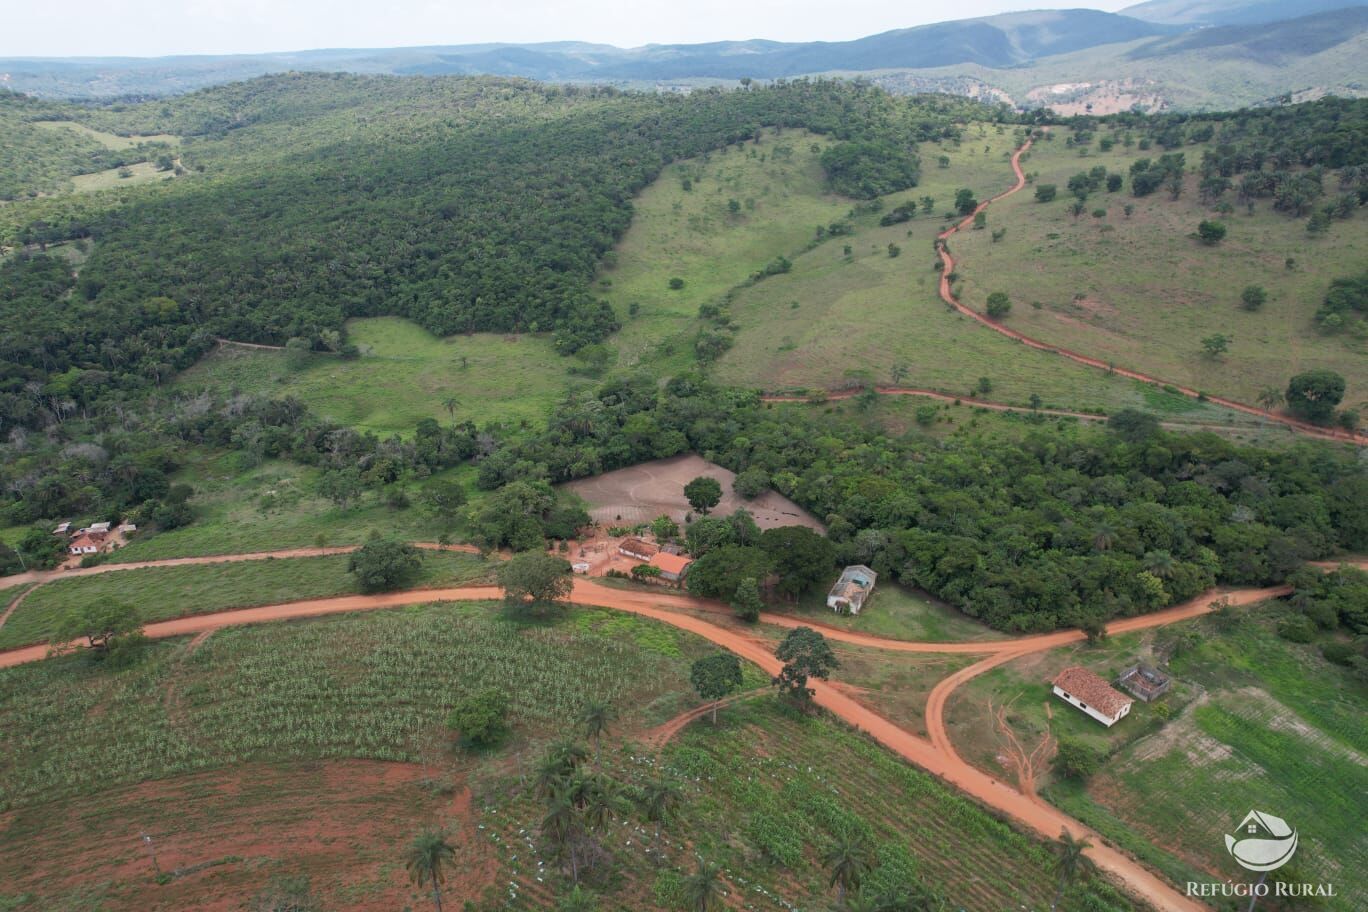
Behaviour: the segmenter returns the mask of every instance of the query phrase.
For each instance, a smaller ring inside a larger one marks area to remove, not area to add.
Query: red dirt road
[[[949,676],[933,690],[925,715],[930,741],[909,733],[826,682],[814,681],[815,702],[894,752],[1049,839],[1065,830],[1093,841],[1088,857],[1159,909],[1195,912],[1205,907],[1182,895],[1131,858],[1103,844],[1099,836],[1054,807],[1039,802],[973,768],[956,753],[945,729],[944,710],[947,697],[958,685],[991,668],[1027,654],[1083,639],[1080,631],[1065,631],[1013,640],[966,643],[920,643],[895,641],[828,627],[825,634],[840,641],[904,652],[989,654],[987,659]],[[460,587],[303,601],[194,616],[146,625],[147,636],[157,638],[197,634],[236,625],[315,617],[438,601],[499,599],[503,593],[496,587]],[[772,654],[768,642],[739,634],[692,615],[680,613],[680,609],[717,609],[716,605],[686,596],[612,588],[586,579],[577,579],[570,600],[577,604],[610,608],[657,620],[705,638],[775,675],[782,665]],[[1161,626],[1201,615],[1221,600],[1243,605],[1288,592],[1285,586],[1268,589],[1216,591],[1166,611],[1113,622],[1107,630],[1114,634]],[[48,654],[47,646],[0,652],[0,668],[41,660]],[[788,627],[804,626],[803,620],[767,613],[762,620]]]
[[[1033,143],[1029,138],[1012,156],[1011,165],[1017,181],[1011,188],[979,204],[976,210],[938,236],[937,250],[943,265],[939,286],[940,297],[959,312],[998,333],[1038,350],[1054,353],[1080,364],[1092,367],[1142,382],[1162,386],[1170,386],[1189,398],[1198,399],[1203,396],[1198,390],[1178,385],[1138,371],[1114,366],[1096,358],[1038,340],[1010,328],[961,303],[950,288],[950,275],[957,264],[949,252],[946,242],[952,235],[971,225],[975,215],[997,201],[1018,192],[1026,186],[1026,179],[1019,160]],[[1269,421],[1276,422],[1302,434],[1323,439],[1368,445],[1368,435],[1321,427],[1283,415],[1217,396],[1205,396],[1207,401]]]

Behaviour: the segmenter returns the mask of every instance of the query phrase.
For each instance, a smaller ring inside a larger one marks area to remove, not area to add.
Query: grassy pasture
[[[273,550],[318,545],[362,544],[373,530],[411,540],[434,540],[454,523],[454,518],[437,516],[417,505],[397,511],[380,504],[374,492],[345,510],[315,494],[318,470],[285,461],[268,461],[252,467],[240,454],[191,450],[187,465],[174,479],[191,485],[196,493],[192,501],[197,513],[194,524],[134,540],[113,554],[115,562]],[[442,475],[473,480],[472,470],[458,469]]]
[[[303,599],[348,595],[359,591],[352,576],[347,571],[348,555],[134,569],[52,581],[28,596],[0,630],[0,649],[45,641],[64,612],[78,605],[106,601],[120,602],[138,607],[144,621],[148,622],[195,614]],[[412,586],[429,587],[484,582],[492,576],[490,566],[475,555],[446,552],[424,552],[424,566]]]
[[[1085,157],[1066,145],[1064,130],[1056,138],[1037,143],[1022,166],[1038,183],[1056,183],[1060,193],[1053,203],[1037,203],[1031,186],[988,210],[988,230],[960,232],[951,243],[962,276],[961,299],[981,311],[988,293],[1006,290],[1014,303],[1005,324],[1034,337],[1193,387],[1252,403],[1266,386],[1284,390],[1290,375],[1312,368],[1332,368],[1347,379],[1346,406],[1368,402],[1368,341],[1319,333],[1312,318],[1331,280],[1355,271],[1368,240],[1368,221],[1361,216],[1335,222],[1327,234],[1318,238],[1306,234],[1306,221],[1275,212],[1269,199],[1257,201],[1252,215],[1227,192],[1236,211],[1221,216],[1200,201],[1197,189],[1203,146],[1184,147],[1189,172],[1181,198],[1173,201],[1165,188],[1141,199],[1130,195],[1129,167],[1138,157],[1157,157],[1163,150],[1126,149],[1119,141],[1108,154],[1091,147]],[[1065,186],[1070,176],[1098,165],[1128,176],[1122,191],[1093,193],[1077,220],[1068,211],[1073,198]],[[1227,239],[1212,248],[1191,238],[1200,220],[1214,218],[1228,225]],[[1234,338],[1228,354],[1217,360],[1204,356],[1199,340],[1218,332]],[[1241,308],[1240,291],[1249,284],[1265,287],[1270,300],[1254,313]],[[1328,198],[1335,197],[1337,178],[1333,171],[1326,175]],[[991,230],[1006,228],[1006,235],[994,243]],[[1091,216],[1094,207],[1107,210],[1103,219]]]
[[[568,361],[554,352],[547,338],[485,334],[441,338],[402,318],[384,317],[349,321],[348,338],[361,349],[361,357],[351,361],[327,354],[311,354],[302,368],[291,366],[286,352],[223,346],[177,378],[181,389],[207,388],[274,396],[295,395],[321,415],[363,431],[409,435],[422,418],[478,422],[541,421],[575,379],[566,372]],[[454,396],[458,404],[450,413],[443,403]]]
[[[813,238],[816,227],[838,220],[850,209],[851,201],[828,191],[818,159],[831,140],[805,131],[765,131],[760,142],[728,147],[704,157],[675,163],[633,201],[633,223],[615,251],[616,265],[601,272],[599,288],[625,325],[612,341],[618,349],[620,367],[642,364],[652,371],[687,365],[692,358],[686,352],[700,305],[714,300],[780,255],[793,255]],[[683,288],[674,291],[667,286],[672,276],[686,280]],[[731,214],[728,203],[734,198],[743,208]],[[673,351],[661,352],[656,347],[669,340]],[[682,189],[685,178],[692,182],[692,190]],[[633,303],[640,309],[636,315],[629,313]]]
[[[174,171],[159,171],[153,162],[139,162],[127,166],[128,177],[121,176],[122,168],[112,168],[87,174],[75,175],[71,179],[74,190],[79,193],[90,193],[117,187],[174,179]]]
[[[939,216],[952,208],[956,189],[967,186],[982,200],[1012,185],[1007,157],[1014,145],[1013,134],[988,126],[972,126],[957,148],[923,145],[923,185],[885,198],[885,209],[927,195],[936,200],[935,216],[918,215],[909,222],[881,227],[876,214],[857,219],[854,236],[835,238],[794,259],[794,269],[739,292],[732,306],[732,315],[741,328],[734,345],[715,365],[714,374],[721,382],[767,389],[834,387],[861,376],[878,383],[890,383],[895,364],[909,369],[901,384],[969,396],[983,376],[992,382],[989,399],[1024,405],[1037,393],[1047,406],[1092,411],[1144,406],[1147,388],[1009,341],[950,309],[939,299],[934,240],[950,222]],[[1218,422],[1230,420],[1224,411],[1195,402],[1187,417]],[[936,160],[942,153],[951,159],[948,168],[940,168]],[[901,249],[897,257],[888,256],[889,243]],[[971,272],[975,265],[970,258],[961,272]],[[959,255],[959,234],[951,247]]]
[[[1359,797],[1368,787],[1368,740],[1360,723],[1368,692],[1345,671],[1326,662],[1314,648],[1287,643],[1271,632],[1279,605],[1248,611],[1241,626],[1221,633],[1207,621],[1188,622],[1202,635],[1196,646],[1172,660],[1173,691],[1152,705],[1136,701],[1129,716],[1109,730],[1051,695],[1047,681],[1067,664],[1083,664],[1109,679],[1137,658],[1150,658],[1152,647],[1169,633],[1151,633],[1113,638],[1098,647],[1078,646],[1017,660],[974,679],[952,697],[947,718],[952,737],[965,759],[1011,781],[1015,774],[1004,761],[1006,739],[996,731],[990,708],[1006,707],[1005,721],[1028,752],[1045,736],[1076,738],[1110,752],[1103,769],[1083,784],[1036,773],[1043,796],[1177,880],[1211,877],[1243,879],[1245,875],[1225,853],[1223,838],[1253,806],[1295,822],[1303,841],[1295,866],[1303,879],[1335,881],[1341,898],[1327,909],[1359,908],[1368,892],[1368,842],[1357,823]]]
[[[99,143],[109,149],[118,150],[133,148],[143,143],[155,142],[176,145],[180,144],[180,137],[172,134],[139,135],[125,136],[99,130],[71,121],[35,121],[34,126],[40,129],[70,131]]]
[[[808,617],[822,624],[893,639],[933,642],[998,639],[1001,635],[923,593],[902,586],[891,580],[880,580],[859,615],[840,615],[825,605],[826,591],[820,588],[806,594],[796,603],[779,602],[772,606],[776,611],[801,617]]]

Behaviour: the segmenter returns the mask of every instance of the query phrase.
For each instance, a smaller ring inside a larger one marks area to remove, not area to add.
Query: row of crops
[[[71,658],[0,670],[0,809],[83,793],[109,786],[242,762],[343,757],[413,761],[436,739],[447,738],[443,721],[457,697],[471,689],[498,685],[512,698],[512,719],[517,736],[561,734],[591,698],[609,700],[617,707],[623,731],[661,720],[643,719],[640,709],[665,694],[688,692],[688,661],[707,647],[687,635],[672,631],[661,649],[645,649],[632,638],[613,638],[592,632],[576,611],[562,623],[526,627],[503,618],[496,605],[466,604],[423,607],[218,631],[188,656],[185,642],[151,644],[147,658],[127,671],[110,672]]]

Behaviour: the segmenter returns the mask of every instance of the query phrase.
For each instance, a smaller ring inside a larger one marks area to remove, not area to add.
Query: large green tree
[[[727,545],[708,552],[691,564],[686,579],[686,584],[690,592],[704,597],[731,598],[743,581],[764,579],[769,573],[771,561],[768,553],[760,548],[735,545]]]
[[[372,538],[350,555],[348,569],[356,578],[363,592],[382,592],[401,588],[412,581],[420,572],[423,560],[423,553],[412,545],[394,538]]]
[[[505,601],[511,606],[520,610],[527,608],[535,611],[547,608],[568,596],[573,588],[572,568],[569,562],[562,558],[538,552],[528,552],[516,555],[499,565],[496,573],[498,584],[504,591]]]
[[[836,550],[834,545],[824,536],[804,526],[782,526],[766,530],[761,536],[761,546],[770,557],[772,566],[779,577],[776,587],[779,592],[791,598],[795,598],[819,583],[827,581],[835,562]]]
[[[712,722],[716,726],[719,701],[739,689],[743,681],[743,677],[739,659],[734,655],[727,653],[720,653],[695,660],[691,667],[690,676],[691,683],[701,698],[712,702]]]
[[[813,692],[807,685],[811,678],[826,679],[840,664],[826,639],[819,632],[807,627],[800,627],[790,631],[774,653],[785,664],[772,682],[779,690],[779,694],[805,706],[811,699]]]
[[[1291,377],[1285,396],[1285,400],[1290,410],[1299,417],[1317,423],[1328,423],[1333,416],[1335,408],[1342,400],[1346,387],[1344,378],[1333,371],[1317,368]]]

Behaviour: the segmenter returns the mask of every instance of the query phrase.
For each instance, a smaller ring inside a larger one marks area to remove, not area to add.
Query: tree
[[[1223,334],[1218,333],[1202,338],[1201,343],[1206,356],[1214,359],[1227,352],[1232,338]]]
[[[440,514],[452,514],[467,502],[467,495],[463,486],[456,480],[440,478],[429,480],[423,488],[421,496],[424,503],[434,511]]]
[[[683,881],[684,900],[689,912],[712,912],[722,905],[722,885],[719,867],[699,859],[697,870]]]
[[[753,623],[757,621],[764,606],[760,593],[758,582],[753,578],[747,578],[741,579],[730,601],[731,606],[735,612],[737,617],[745,621]]]
[[[910,372],[909,366],[903,362],[899,362],[894,364],[890,370],[890,377],[894,386],[899,386],[908,376]]]
[[[836,547],[822,535],[804,526],[782,526],[762,532],[760,544],[770,557],[771,565],[780,577],[776,587],[780,593],[793,599],[828,577],[835,562]]]
[[[738,473],[733,482],[733,491],[741,497],[747,500],[751,500],[762,494],[769,489],[770,483],[769,473],[759,466],[751,466]]]
[[[643,814],[648,821],[658,824],[666,823],[672,818],[682,799],[679,787],[673,783],[663,779],[652,779],[641,787],[637,795],[637,802]]]
[[[1255,285],[1245,286],[1241,294],[1241,301],[1244,309],[1252,312],[1261,309],[1267,301],[1268,296],[1266,290],[1261,286]]]
[[[361,495],[363,488],[359,471],[354,468],[336,470],[327,470],[320,475],[317,485],[318,494],[345,510]]]
[[[668,541],[679,535],[679,528],[676,522],[668,515],[661,515],[651,522],[651,527],[652,533],[657,541]]]
[[[141,618],[136,608],[123,602],[94,600],[69,609],[60,620],[52,637],[52,648],[58,652],[74,641],[84,639],[94,659],[102,661],[114,656],[131,657],[143,640]]]
[[[1227,231],[1226,226],[1220,222],[1212,220],[1204,220],[1199,223],[1197,230],[1197,236],[1202,243],[1208,246],[1214,246],[1225,238]]]
[[[1257,401],[1260,407],[1266,411],[1272,411],[1283,402],[1284,397],[1283,392],[1275,387],[1266,387],[1258,394]]]
[[[998,321],[1008,315],[1011,309],[1011,302],[1007,293],[999,291],[988,294],[986,305],[987,316]]]
[[[701,698],[712,702],[712,721],[716,726],[718,705],[719,701],[739,689],[743,682],[742,670],[738,657],[729,653],[720,653],[696,660],[691,666],[690,679],[692,685]]]
[[[705,476],[698,476],[684,486],[684,494],[693,509],[706,516],[720,501],[723,493],[720,482],[713,478]]]
[[[572,887],[571,891],[558,900],[554,912],[597,912],[599,906],[592,894],[584,891],[577,882]]]
[[[1075,879],[1084,866],[1084,851],[1092,846],[1088,839],[1075,839],[1065,828],[1055,846],[1056,852],[1055,871],[1059,879],[1056,893],[1051,908],[1056,909],[1066,886]]]
[[[1124,409],[1108,417],[1107,427],[1127,441],[1133,443],[1142,443],[1154,436],[1160,429],[1160,422],[1155,415],[1135,409]]]
[[[1116,542],[1118,532],[1114,524],[1106,520],[1102,520],[1094,528],[1092,539],[1093,548],[1098,551],[1109,551]]]
[[[1328,422],[1333,415],[1334,409],[1342,400],[1345,390],[1345,379],[1331,370],[1317,369],[1299,374],[1291,378],[1284,398],[1293,413],[1306,420],[1318,423]]]
[[[819,633],[807,627],[800,627],[790,631],[775,652],[775,656],[786,663],[771,683],[779,689],[780,695],[788,697],[801,705],[806,705],[814,692],[806,686],[810,678],[827,679],[831,671],[839,667],[839,662],[826,639]]]
[[[359,585],[364,593],[390,591],[401,588],[413,578],[422,567],[423,553],[412,545],[394,538],[372,538],[350,555],[348,570],[356,576]]]
[[[1097,772],[1105,761],[1106,757],[1105,751],[1080,740],[1065,737],[1060,739],[1053,763],[1054,767],[1063,777],[1085,779]]]
[[[609,702],[596,700],[589,703],[582,712],[580,718],[586,737],[593,741],[595,749],[595,763],[598,759],[601,737],[609,732],[611,725],[616,718],[616,714]]]
[[[427,885],[431,885],[435,907],[440,912],[443,908],[441,898],[441,885],[444,881],[446,868],[455,866],[455,851],[440,830],[429,830],[420,834],[410,845],[405,856],[405,866],[413,883],[421,890]]]
[[[1173,556],[1168,550],[1157,549],[1146,552],[1142,560],[1142,565],[1147,572],[1162,580],[1171,579],[1175,574],[1177,567],[1177,563]]]
[[[1035,198],[1038,202],[1045,203],[1053,201],[1057,195],[1057,185],[1052,183],[1046,183],[1042,184],[1038,184],[1035,189]]]
[[[496,575],[499,586],[504,590],[505,601],[511,606],[520,609],[529,606],[535,609],[552,605],[570,594],[573,588],[572,568],[569,562],[562,558],[538,552],[527,552],[515,555],[497,568]]]
[[[670,290],[679,290],[685,287],[685,283],[684,279],[677,277],[671,277],[668,283]]]
[[[960,189],[956,191],[955,202],[955,206],[956,210],[960,215],[965,216],[969,215],[975,211],[979,204],[972,191],[968,189]]]
[[[838,889],[838,905],[844,905],[847,892],[857,890],[873,866],[868,847],[864,839],[857,834],[847,831],[838,835],[836,839],[827,849],[823,857],[823,863],[831,871],[830,884]]]
[[[685,581],[689,591],[702,597],[729,598],[733,596],[744,579],[764,580],[770,570],[770,559],[768,553],[760,548],[735,545],[725,545],[709,551],[692,563]]]
[[[454,413],[460,404],[460,400],[454,396],[447,396],[442,401],[443,407],[447,410],[449,417],[454,419]]]
[[[447,725],[458,732],[464,744],[482,747],[492,745],[502,738],[507,729],[508,697],[504,692],[494,688],[487,688],[458,700],[447,718]]]

